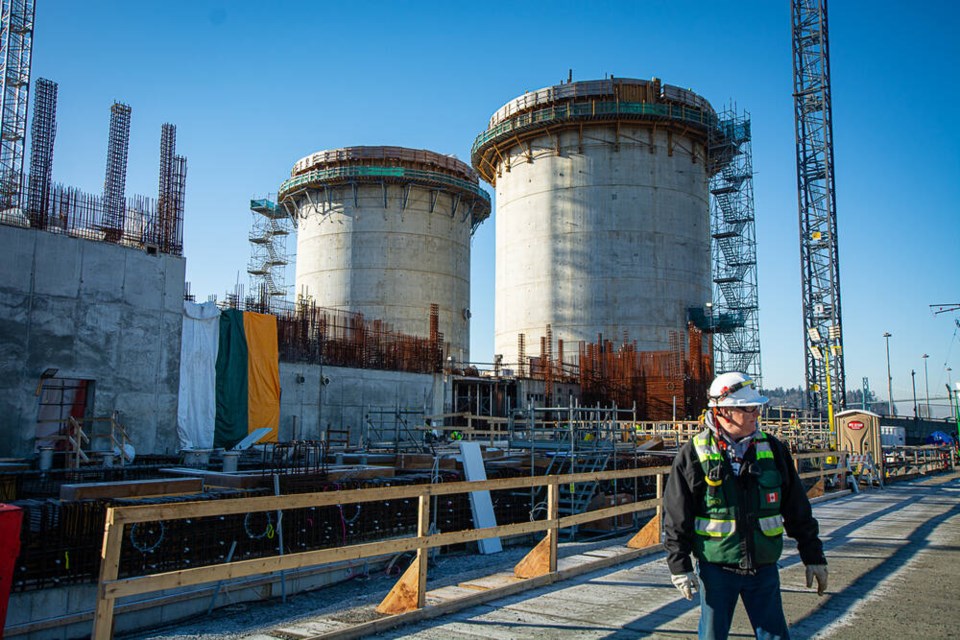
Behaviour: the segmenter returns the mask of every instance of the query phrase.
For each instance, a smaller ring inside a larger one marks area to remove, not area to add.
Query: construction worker
[[[784,531],[797,541],[800,557],[806,567],[806,581],[809,588],[816,579],[820,596],[827,589],[827,568],[817,523],[788,450],[780,441],[757,428],[759,410],[769,399],[759,394],[753,381],[743,373],[734,372],[718,375],[708,390],[708,411],[704,418],[705,428],[682,447],[675,458],[663,497],[664,546],[673,584],[689,601],[699,589],[701,609],[699,639],[727,639],[737,601],[741,598],[757,638],[789,638],[781,597],[777,562],[782,552]],[[697,559],[696,574],[690,555]]]

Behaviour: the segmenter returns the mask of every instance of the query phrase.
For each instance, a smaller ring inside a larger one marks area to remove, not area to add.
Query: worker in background
[[[757,638],[789,638],[782,603],[777,562],[782,553],[784,531],[797,541],[800,557],[806,567],[806,581],[809,588],[816,579],[820,596],[827,589],[827,568],[817,523],[788,449],[780,441],[757,428],[759,409],[769,400],[758,393],[752,380],[743,373],[732,372],[717,376],[709,388],[708,411],[704,417],[705,429],[684,445],[676,455],[663,497],[664,546],[673,583],[689,601],[699,589],[701,609],[699,639],[727,639],[737,601],[741,598]],[[691,556],[697,559],[696,575]]]

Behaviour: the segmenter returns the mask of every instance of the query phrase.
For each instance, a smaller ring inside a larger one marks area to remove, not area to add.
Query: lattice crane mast
[[[4,211],[21,207],[23,180],[24,148],[25,143],[35,9],[34,0],[3,0],[0,4],[0,81],[3,85],[0,89],[0,210]]]
[[[791,0],[794,95],[804,331],[806,396],[809,408],[817,411],[827,408],[832,420],[833,407],[845,407],[845,382],[836,208],[827,12],[827,0]]]

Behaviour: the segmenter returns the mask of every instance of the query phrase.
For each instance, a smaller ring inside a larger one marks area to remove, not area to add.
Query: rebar
[[[38,78],[35,85],[36,95],[31,133],[30,171],[28,185],[27,211],[31,227],[43,229],[48,225],[46,215],[49,206],[52,177],[53,155],[56,130],[56,113],[58,84],[45,78]]]
[[[120,103],[114,103],[111,108],[111,113],[103,196],[103,214],[101,227],[110,237],[123,235],[125,218],[125,186],[129,145],[130,122],[132,110],[130,106]]]

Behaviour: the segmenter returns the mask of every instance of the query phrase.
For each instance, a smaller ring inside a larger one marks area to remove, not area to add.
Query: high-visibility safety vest
[[[736,565],[747,568],[776,562],[782,553],[783,543],[783,522],[780,510],[782,495],[782,478],[775,462],[769,438],[759,429],[753,439],[759,473],[755,479],[745,478],[750,490],[746,493],[737,490],[738,479],[734,477],[731,466],[725,463],[724,456],[712,432],[708,428],[694,437],[693,447],[704,474],[707,487],[702,498],[695,506],[694,556],[712,563]]]

